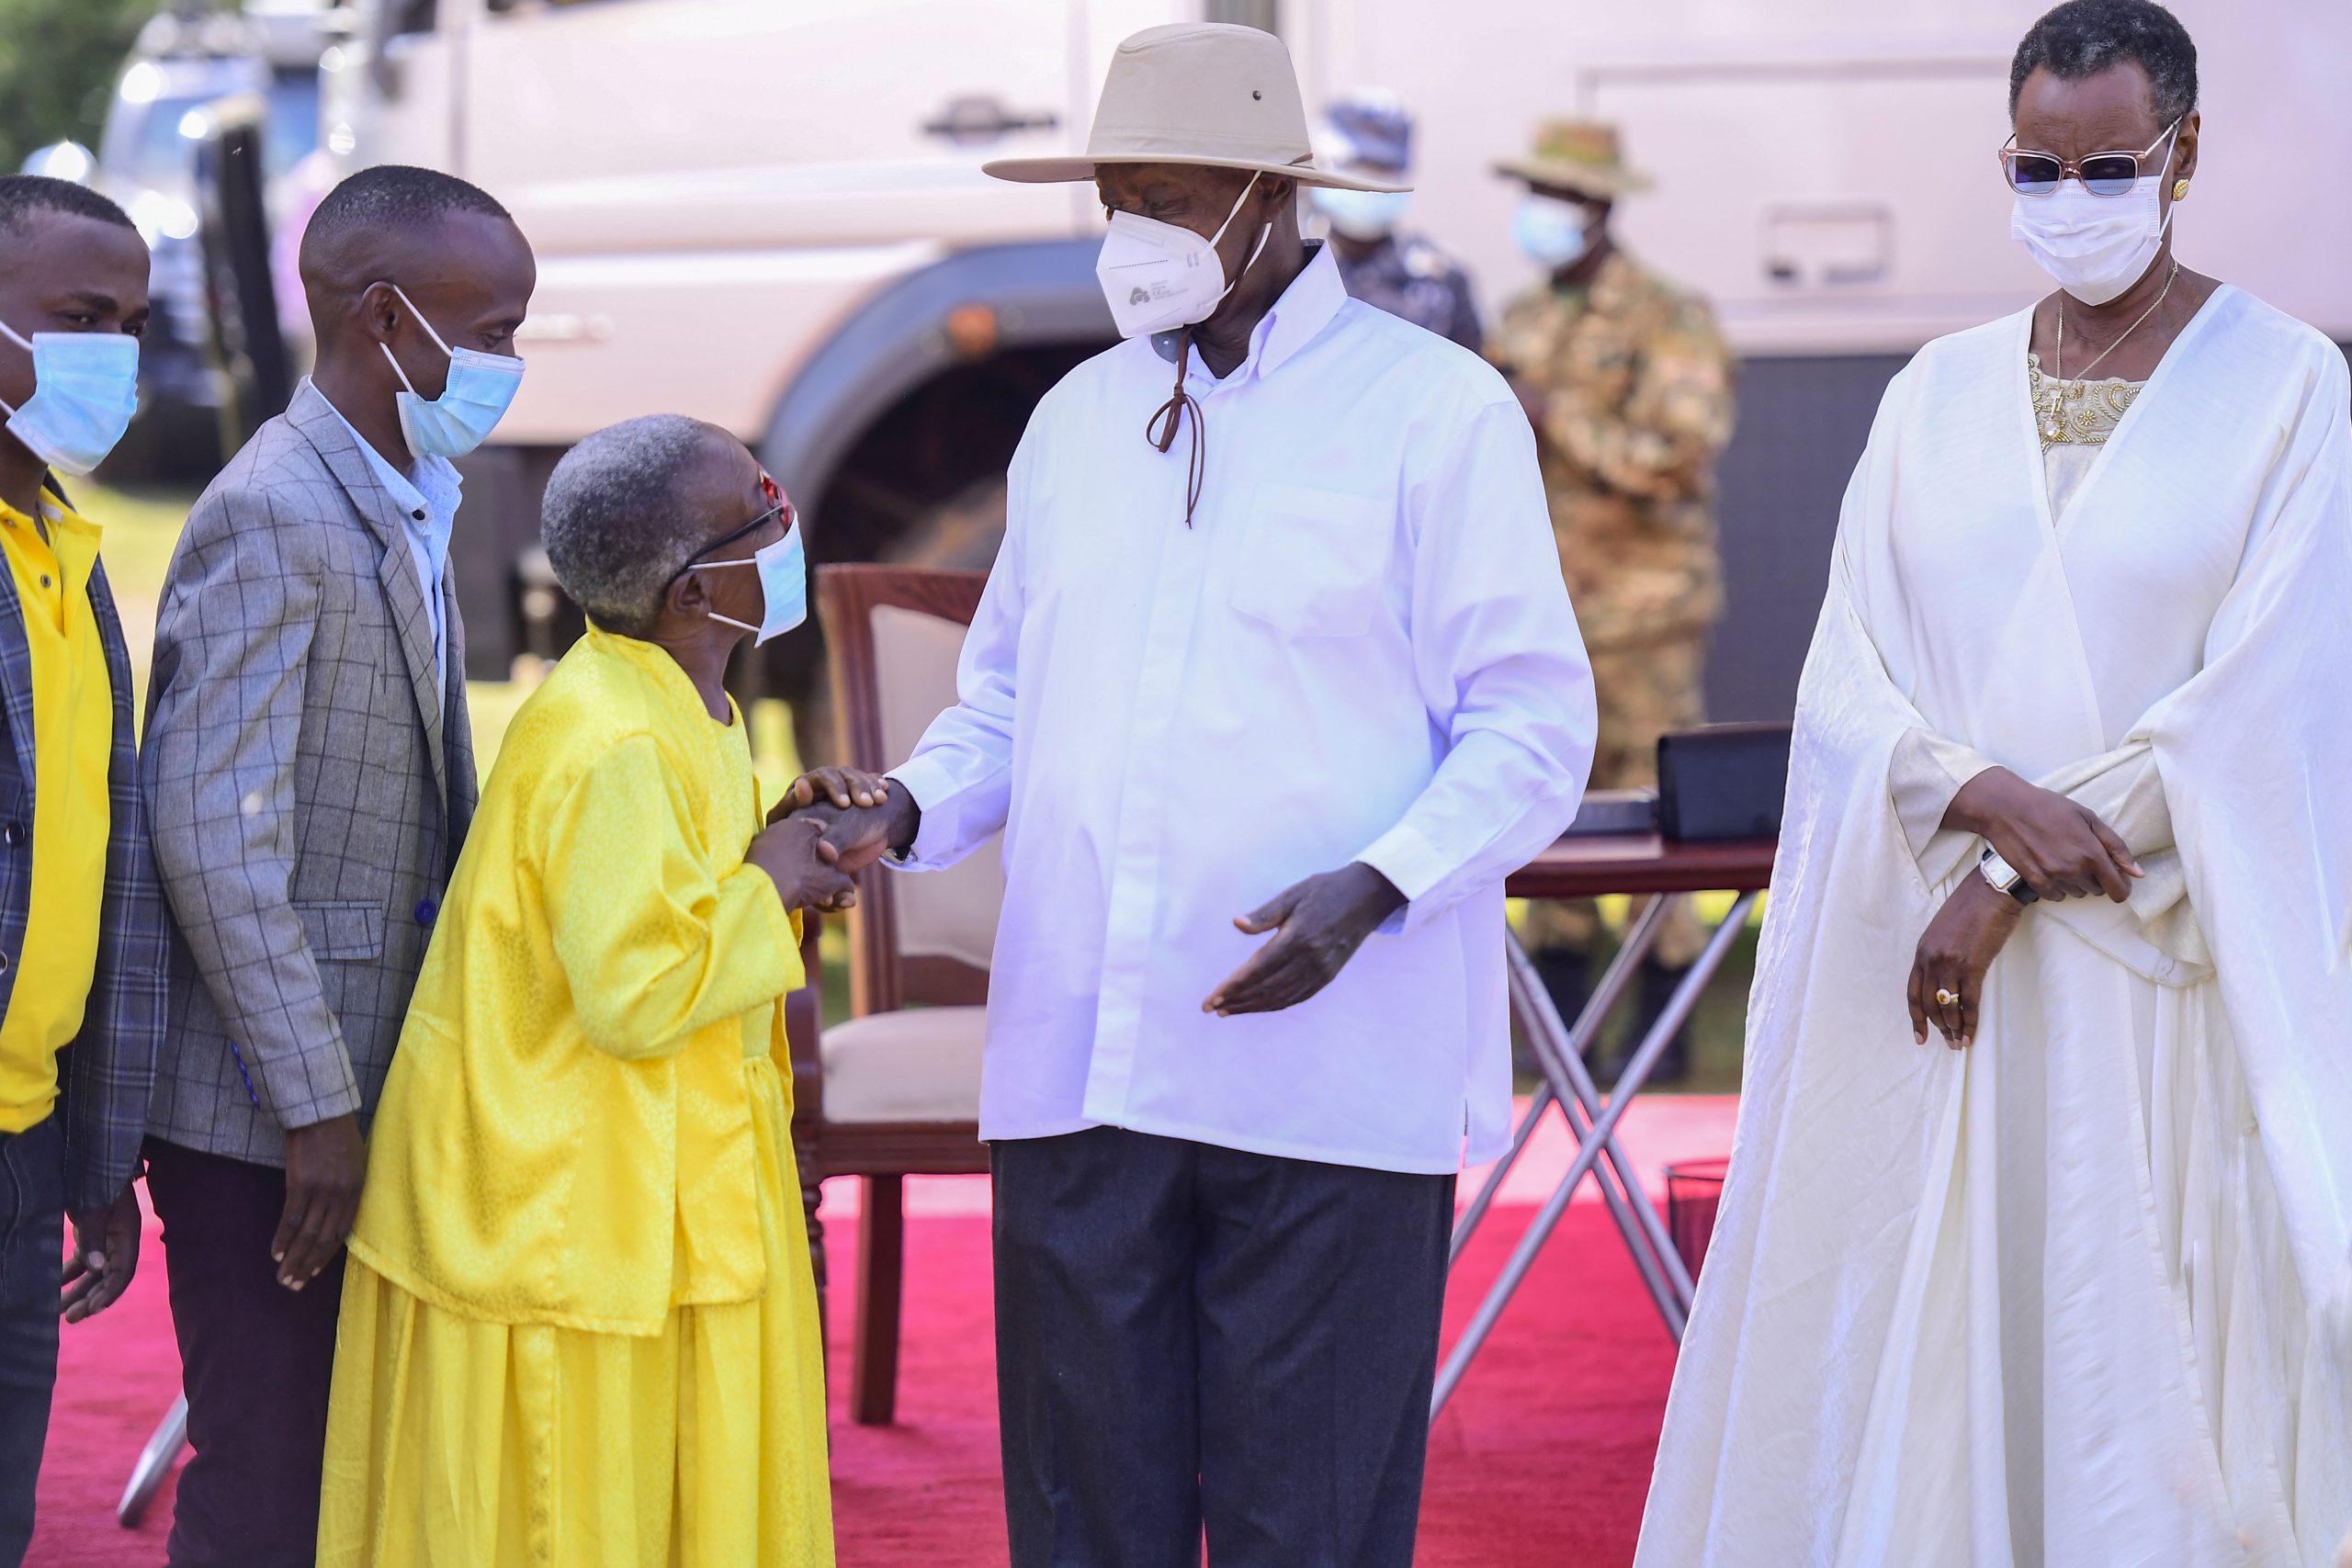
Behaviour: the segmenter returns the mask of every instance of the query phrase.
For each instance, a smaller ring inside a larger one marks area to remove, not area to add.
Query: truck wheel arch
[[[865,302],[806,362],[779,400],[758,447],[762,460],[811,516],[854,444],[900,400],[936,378],[989,354],[1047,345],[1108,345],[1117,338],[1092,269],[1099,246],[1092,240],[1069,239],[967,248],[899,278]],[[978,306],[992,313],[994,329],[986,351],[978,355],[952,340],[947,322],[960,308]]]

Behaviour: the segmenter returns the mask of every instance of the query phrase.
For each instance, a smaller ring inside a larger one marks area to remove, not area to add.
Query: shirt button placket
[[[1135,695],[1107,907],[1104,954],[1084,1105],[1087,1117],[1117,1123],[1126,1119],[1140,1042],[1142,1004],[1157,914],[1170,768],[1170,750],[1214,525],[1214,508],[1205,493],[1189,531],[1182,525],[1184,472],[1178,468],[1164,504],[1148,512],[1175,532],[1162,541]],[[1170,458],[1183,456],[1182,438]]]

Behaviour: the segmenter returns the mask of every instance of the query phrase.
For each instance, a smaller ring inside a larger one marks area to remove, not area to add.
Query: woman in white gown
[[[1751,1010],[1747,1085],[1724,1206],[1669,1404],[1637,1562],[1644,1568],[2088,1568],[2352,1564],[2352,389],[2342,353],[2313,330],[2173,260],[2171,229],[2197,167],[2195,51],[2177,21],[2149,0],[2071,0],[2028,34],[2012,72],[2014,230],[2062,287],[2027,312],[1930,344],[1890,386],[1845,501],[1826,604],[1801,686],[1787,815]]]

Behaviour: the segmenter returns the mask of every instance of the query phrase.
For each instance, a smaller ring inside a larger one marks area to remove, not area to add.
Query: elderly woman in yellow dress
[[[801,983],[797,908],[843,908],[854,895],[807,818],[764,822],[742,721],[721,683],[730,652],[746,634],[764,639],[802,619],[806,577],[791,509],[741,444],[712,426],[656,415],[592,434],[556,468],[546,496],[543,534],[556,576],[587,612],[591,627],[514,719],[452,884],[380,1106],[343,1303],[325,1473],[319,1560],[328,1564],[808,1565],[832,1562],[819,1314],[792,1162],[781,1001]]]

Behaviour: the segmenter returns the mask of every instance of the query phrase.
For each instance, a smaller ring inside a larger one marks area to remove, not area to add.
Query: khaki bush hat
[[[1023,184],[1091,181],[1098,165],[1109,164],[1180,164],[1281,175],[1306,185],[1388,193],[1411,188],[1339,171],[1315,159],[1306,118],[1288,51],[1279,38],[1259,29],[1232,24],[1179,24],[1145,29],[1121,42],[1109,67],[1084,154],[1001,159],[983,164],[986,174]]]
[[[1538,185],[1567,189],[1590,197],[1608,200],[1650,187],[1650,177],[1625,165],[1617,127],[1603,121],[1557,118],[1539,125],[1532,152],[1527,158],[1497,162],[1495,173]]]

